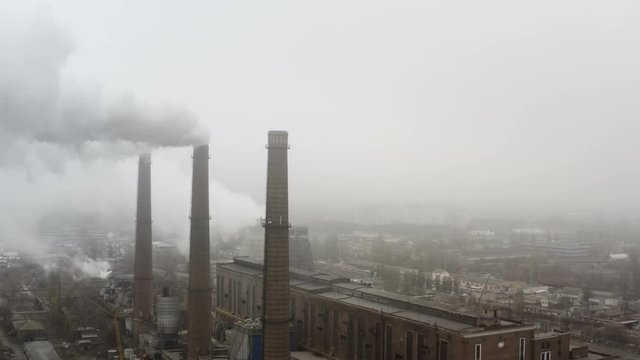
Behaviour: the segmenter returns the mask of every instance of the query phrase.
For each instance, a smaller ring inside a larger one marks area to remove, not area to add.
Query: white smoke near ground
[[[68,274],[75,280],[80,280],[88,278],[94,278],[107,279],[111,272],[111,265],[108,261],[92,259],[83,253],[79,252],[72,257],[64,253],[56,253],[37,256],[35,259],[47,273],[60,272]]]
[[[111,266],[108,261],[100,260],[95,260],[90,258],[86,256],[77,255],[72,259],[72,263],[75,268],[82,272],[82,274],[88,277],[98,278],[102,279],[106,279],[110,275],[111,271]]]
[[[135,197],[137,173],[136,154],[153,150],[152,185],[153,189],[154,237],[172,239],[184,249],[188,241],[191,166],[190,145],[209,143],[209,130],[189,111],[170,105],[151,106],[137,100],[131,95],[115,97],[105,95],[98,89],[76,84],[61,76],[61,70],[74,49],[69,31],[61,27],[46,13],[40,13],[30,24],[0,24],[0,138],[0,187],[3,191],[0,206],[0,243],[32,255],[46,255],[50,247],[42,240],[38,227],[40,219],[50,214],[87,214],[97,217],[101,223],[116,224],[133,229],[135,222]],[[217,226],[227,232],[252,222],[260,208],[250,197],[227,190],[220,184],[212,182],[213,213],[220,213]],[[104,266],[87,259],[78,259],[73,262],[84,271],[93,274],[104,274]]]

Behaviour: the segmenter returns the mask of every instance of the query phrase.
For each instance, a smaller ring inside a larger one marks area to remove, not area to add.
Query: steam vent
[[[209,145],[194,147],[193,160],[192,199],[191,216],[189,270],[188,311],[188,336],[187,359],[197,359],[201,356],[210,354],[211,323],[210,260],[209,195],[208,162],[209,158]]]
[[[265,360],[285,360],[290,358],[289,351],[290,307],[289,284],[289,229],[288,206],[288,178],[287,169],[288,133],[284,131],[269,131],[268,136],[268,157],[267,180],[265,231],[265,238],[263,300],[264,314],[262,319],[264,344],[263,351]]]
[[[146,153],[139,156],[139,162],[137,204],[136,232],[135,249],[134,282],[134,344],[138,344],[138,337],[142,323],[151,319],[153,307],[152,276],[152,231],[151,208],[151,154]]]

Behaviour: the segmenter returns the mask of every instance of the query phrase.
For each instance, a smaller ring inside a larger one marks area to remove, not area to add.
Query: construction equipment
[[[487,274],[486,280],[485,281],[479,298],[476,304],[474,309],[474,313],[477,313],[480,305],[488,283],[490,278],[490,274]]]
[[[119,359],[124,359],[124,353],[121,332],[121,325],[123,321],[123,315],[121,311],[117,309],[114,309],[101,302],[95,300],[89,297],[83,297],[88,300],[106,313],[113,318],[114,329],[116,340]]]

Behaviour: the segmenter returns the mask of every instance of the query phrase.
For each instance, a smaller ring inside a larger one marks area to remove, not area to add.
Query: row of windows
[[[256,318],[260,316],[262,297],[260,293],[261,287],[248,283],[243,285],[243,281],[217,275],[217,284],[216,305],[220,306],[226,310],[240,317]]]
[[[342,315],[343,319],[341,324],[341,312],[332,311],[327,307],[318,308],[315,304],[304,301],[302,305],[302,319],[296,319],[296,312],[297,308],[296,297],[291,298],[291,318],[298,328],[302,338],[310,347],[319,349],[323,348],[330,353],[335,353],[339,349],[346,349],[348,359],[362,359],[371,358],[377,360],[394,360],[401,358],[408,360],[425,360],[434,358],[440,360],[449,360],[449,343],[445,340],[439,339],[434,348],[427,346],[426,335],[407,330],[404,346],[404,356],[398,352],[402,349],[394,349],[393,338],[393,326],[377,320],[374,327],[367,329],[365,318],[352,313]],[[243,283],[243,281],[224,277],[219,274],[217,278],[218,287],[217,298],[218,305],[239,316],[255,318],[260,316],[261,304],[260,287],[255,284]],[[519,338],[518,360],[526,360],[526,338]],[[474,353],[474,360],[482,360],[482,344],[475,344]],[[543,352],[540,360],[550,360],[551,352]]]
[[[303,301],[301,319],[293,318],[303,342],[312,349],[323,349],[334,356],[341,349],[347,353],[342,355],[349,359],[395,360],[400,358],[408,360],[424,360],[431,359],[435,355],[437,360],[449,360],[449,343],[445,340],[441,340],[436,344],[434,349],[427,347],[426,335],[410,331],[406,331],[405,349],[394,348],[394,330],[392,324],[386,324],[382,321],[376,321],[374,326],[367,328],[368,324],[364,316],[352,313],[333,311],[326,307],[319,310],[315,304]],[[292,301],[292,313],[295,314],[295,297]],[[400,353],[404,349],[404,354]]]
[[[521,338],[519,339],[518,360],[525,360],[526,358],[525,354],[526,348],[526,340],[525,338]],[[475,360],[482,360],[482,345],[480,344],[476,344],[475,347]],[[540,359],[543,360],[550,360],[550,351],[548,357],[542,358]]]

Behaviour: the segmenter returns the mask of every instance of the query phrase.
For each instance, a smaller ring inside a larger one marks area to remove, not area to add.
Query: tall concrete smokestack
[[[137,205],[136,232],[135,253],[134,278],[134,344],[138,344],[138,339],[142,323],[151,319],[153,306],[152,277],[152,231],[151,208],[151,153],[140,154],[139,161]]]
[[[265,230],[263,296],[263,337],[264,341],[263,356],[264,360],[286,360],[290,358],[289,350],[290,318],[289,273],[289,238],[287,152],[288,148],[288,133],[284,131],[269,131],[268,136],[268,158],[267,181]]]
[[[210,261],[209,194],[209,180],[208,175],[209,145],[194,147],[193,160],[192,198],[190,240],[190,256],[188,300],[188,337],[187,358],[191,360],[210,353],[211,325],[210,315],[211,311]]]

